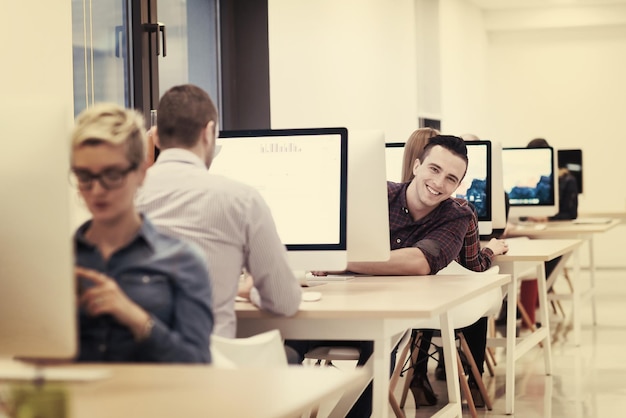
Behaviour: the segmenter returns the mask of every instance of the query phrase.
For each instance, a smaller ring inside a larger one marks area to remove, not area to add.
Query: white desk
[[[364,373],[360,370],[344,371],[329,369],[294,367],[273,370],[253,369],[242,369],[228,370],[199,365],[99,365],[93,367],[110,369],[112,373],[109,379],[87,383],[66,383],[70,397],[70,417],[75,418],[102,418],[121,417],[154,418],[189,417],[217,417],[294,418],[325,401],[333,399],[336,392],[358,383]]]
[[[579,218],[609,218],[617,220],[621,223],[626,223],[626,211],[608,211],[606,212],[579,212],[578,215]]]
[[[583,241],[577,240],[533,240],[521,238],[522,239],[508,239],[509,249],[508,254],[496,256],[494,263],[500,267],[500,272],[510,274],[512,279],[508,286],[509,303],[507,305],[507,336],[505,340],[497,338],[488,340],[489,345],[506,346],[506,381],[505,385],[506,399],[506,413],[511,415],[514,411],[515,381],[515,361],[537,344],[543,342],[544,356],[546,375],[551,375],[552,369],[551,349],[547,291],[547,287],[545,275],[544,262],[562,256],[560,265],[564,264],[572,253],[578,249]],[[535,265],[537,273],[539,308],[541,327],[521,339],[516,338],[516,305],[511,298],[517,296],[518,281],[521,275],[528,270],[530,264]],[[559,272],[556,268],[555,274]]]
[[[576,224],[571,221],[554,221],[548,222],[545,229],[537,229],[519,227],[514,225],[508,225],[506,235],[511,237],[520,236],[525,236],[531,238],[547,238],[582,239],[587,243],[589,254],[589,266],[590,282],[589,289],[583,292],[581,276],[579,271],[575,271],[574,278],[572,283],[573,291],[571,295],[560,295],[556,298],[563,299],[568,299],[572,300],[573,308],[573,319],[576,345],[580,344],[580,316],[579,307],[582,300],[590,299],[592,310],[592,324],[597,325],[597,318],[595,300],[595,262],[593,244],[593,238],[595,234],[603,233],[617,226],[621,221],[614,219],[607,223]],[[579,256],[574,259],[578,260]]]
[[[461,276],[418,276],[360,277],[344,282],[333,282],[314,288],[322,293],[322,299],[317,302],[303,302],[300,311],[292,318],[277,317],[260,311],[248,303],[236,303],[238,336],[243,337],[278,328],[284,338],[320,340],[374,340],[374,351],[366,367],[372,369],[374,378],[373,417],[380,418],[388,417],[389,410],[388,401],[391,343],[392,337],[412,327],[418,319],[440,316],[449,401],[435,416],[462,416],[460,394],[453,329],[447,315],[447,311],[458,304],[509,282],[510,275],[472,275]],[[352,405],[340,404],[330,416],[343,416]]]

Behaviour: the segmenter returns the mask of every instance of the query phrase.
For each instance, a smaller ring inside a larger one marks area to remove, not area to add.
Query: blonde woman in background
[[[71,164],[72,178],[91,215],[91,219],[78,228],[74,237],[77,276],[79,287],[79,348],[78,361],[102,362],[210,363],[209,345],[213,324],[211,289],[207,264],[200,250],[190,243],[159,233],[148,219],[136,210],[133,200],[146,175],[145,152],[146,135],[143,117],[138,113],[113,104],[100,104],[82,112],[78,117],[71,138]]]
[[[414,176],[413,171],[415,160],[420,157],[426,145],[431,138],[439,134],[438,130],[427,127],[425,128],[419,128],[412,133],[405,144],[403,158],[401,182],[405,183],[411,181]]]

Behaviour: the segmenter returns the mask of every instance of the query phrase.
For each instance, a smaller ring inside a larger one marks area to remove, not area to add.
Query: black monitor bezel
[[[478,216],[478,220],[481,222],[491,222],[493,219],[492,194],[492,178],[493,174],[492,169],[492,146],[491,141],[487,140],[477,140],[475,141],[465,141],[466,147],[475,146],[486,146],[487,151],[486,160],[486,167],[487,171],[486,176],[486,191],[487,189],[486,198],[487,214],[483,216]]]
[[[556,187],[558,187],[554,179],[557,178],[557,171],[555,165],[555,149],[552,147],[536,147],[532,148],[524,147],[502,147],[503,159],[503,175],[506,170],[505,159],[504,155],[506,151],[511,150],[524,150],[524,151],[540,149],[549,149],[551,153],[550,164],[551,168],[551,172],[552,178],[550,183],[552,187],[551,188],[551,200],[549,203],[535,204],[525,204],[515,203],[511,201],[509,196],[509,203],[510,207],[552,207],[558,204],[556,197],[557,193]],[[506,189],[505,192],[509,193]]]

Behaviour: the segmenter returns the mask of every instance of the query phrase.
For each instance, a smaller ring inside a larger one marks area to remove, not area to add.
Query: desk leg
[[[551,339],[549,319],[547,284],[545,273],[545,267],[544,263],[540,263],[537,267],[538,296],[539,304],[539,312],[541,323],[541,328],[546,330],[543,339],[543,346],[546,375],[551,375],[552,373]]]
[[[321,416],[328,416],[328,418],[340,418],[345,417],[366,388],[373,379],[372,392],[372,417],[388,417],[387,396],[382,403],[378,392],[384,390],[386,395],[389,391],[389,370],[391,347],[389,342],[384,348],[384,339],[380,338],[374,340],[374,351],[368,360],[362,367],[366,374],[364,378],[360,380],[360,384],[343,394],[336,404],[328,414],[322,413]],[[385,388],[380,387],[386,384]],[[386,357],[384,353],[388,353]]]
[[[379,338],[374,341],[374,351],[372,355],[374,359],[373,376],[373,402],[372,417],[380,417],[384,418],[388,417],[389,409],[388,403],[389,395],[390,364],[391,342],[391,338]]]
[[[596,286],[595,277],[595,263],[593,241],[593,235],[591,235],[588,240],[589,253],[590,273],[590,285],[591,287],[589,291],[590,293],[592,312],[592,323],[594,326],[597,325],[597,316],[595,298],[595,284]]]
[[[454,330],[450,316],[445,312],[440,315],[440,322],[443,347],[443,351],[445,363],[446,381],[448,392],[448,412],[453,414],[445,416],[453,416],[462,417],[462,409],[460,393],[459,375],[457,367],[456,348]]]
[[[514,273],[508,287],[507,317],[506,334],[506,371],[505,376],[506,380],[505,384],[506,406],[505,410],[506,414],[514,414],[515,383],[515,363],[517,356],[515,352],[516,344],[516,313],[518,286],[518,279]]]
[[[574,331],[574,343],[577,347],[581,345],[581,309],[582,301],[581,296],[582,288],[582,284],[580,268],[580,262],[579,249],[577,248],[574,255],[574,275],[572,285],[572,320]],[[591,286],[593,287],[593,261],[590,259]],[[593,321],[595,325],[595,304],[592,298]],[[591,250],[592,247],[591,238],[587,241]],[[592,256],[593,251],[591,251],[589,256]]]

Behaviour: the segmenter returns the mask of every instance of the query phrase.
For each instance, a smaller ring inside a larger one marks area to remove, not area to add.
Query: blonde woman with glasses
[[[134,110],[128,110],[114,104],[100,104],[78,115],[71,139],[71,176],[91,215],[91,219],[78,228],[74,237],[78,286],[79,348],[78,361],[101,362],[151,362],[210,363],[209,340],[213,325],[211,306],[211,290],[207,265],[201,252],[193,245],[157,232],[149,220],[136,210],[133,203],[134,196],[144,179],[146,170],[145,157],[146,132],[142,116]]]

